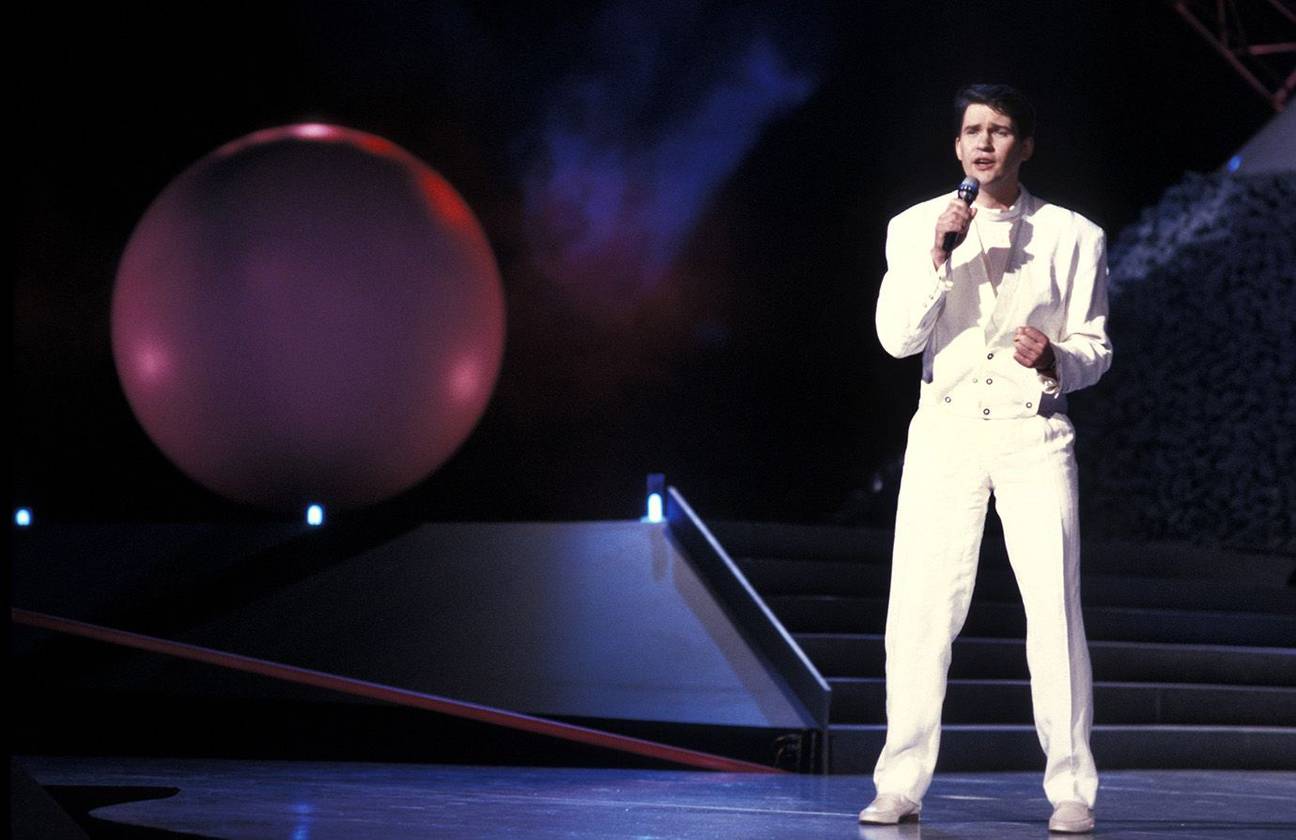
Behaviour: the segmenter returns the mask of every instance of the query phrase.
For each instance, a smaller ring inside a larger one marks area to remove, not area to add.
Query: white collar
[[[1016,201],[1009,207],[1004,209],[996,209],[978,205],[977,212],[977,219],[983,219],[990,222],[1009,221],[1020,217],[1025,211],[1031,197],[1025,186],[1019,184],[1019,194]]]

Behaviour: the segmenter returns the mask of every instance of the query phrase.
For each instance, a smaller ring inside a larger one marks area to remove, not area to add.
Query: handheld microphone
[[[975,178],[965,177],[958,187],[958,198],[970,206],[975,200],[979,192],[979,183]],[[958,243],[958,234],[952,230],[945,233],[942,243],[942,248],[948,255]]]

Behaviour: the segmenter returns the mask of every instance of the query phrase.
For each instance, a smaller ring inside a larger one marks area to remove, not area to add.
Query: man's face
[[[984,187],[1000,184],[1016,184],[1021,164],[1032,156],[1034,147],[1033,138],[1019,139],[1015,122],[1008,116],[984,104],[974,103],[965,109],[961,130],[955,141],[955,152],[963,167],[965,174],[976,179]]]

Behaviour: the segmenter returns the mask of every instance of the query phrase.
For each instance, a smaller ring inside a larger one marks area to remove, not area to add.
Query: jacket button
[[[983,415],[987,415],[987,417],[990,413],[990,409],[986,408],[987,409],[983,409]]]
[[[993,379],[991,378],[987,378],[986,380],[986,384],[989,385],[993,383]]]
[[[946,403],[950,403],[951,401],[951,397],[947,396],[944,397],[944,402]]]
[[[994,353],[992,352],[987,354],[987,359],[991,361],[994,357]]]
[[[1032,402],[1028,402],[1025,404],[1028,409],[1033,407],[1033,403]]]

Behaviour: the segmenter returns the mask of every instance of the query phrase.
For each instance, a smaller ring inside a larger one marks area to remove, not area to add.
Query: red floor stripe
[[[484,706],[203,647],[144,635],[11,607],[11,619],[16,623],[227,668],[409,707],[423,709],[509,728],[541,734],[703,769],[730,772],[775,773],[781,770],[758,764]]]

